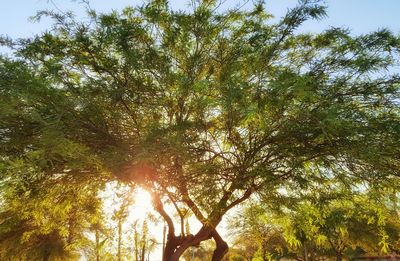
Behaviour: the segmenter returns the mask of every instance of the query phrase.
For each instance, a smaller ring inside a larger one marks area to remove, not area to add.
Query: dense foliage
[[[247,206],[244,210],[237,213],[230,222],[230,230],[235,239],[234,246],[238,260],[255,260],[259,261],[274,260],[285,258],[313,261],[330,259],[340,261],[344,259],[349,261],[361,256],[398,255],[400,239],[400,213],[397,207],[400,199],[394,191],[382,191],[378,193],[370,191],[365,191],[349,194],[342,191],[334,196],[331,192],[329,196],[313,192],[313,197],[298,197],[298,193],[287,193],[286,197],[280,199],[280,203],[274,202],[278,207],[272,208],[258,201]]]
[[[23,203],[30,215],[44,216],[48,204],[55,205],[56,216],[69,217],[74,209],[86,211],[86,193],[90,202],[106,183],[118,181],[130,186],[140,185],[152,193],[154,207],[168,224],[168,234],[164,254],[164,261],[178,260],[185,250],[211,238],[217,243],[212,260],[221,260],[229,248],[216,229],[227,212],[256,193],[274,200],[287,190],[305,192],[325,186],[327,191],[339,181],[349,190],[357,190],[361,186],[399,188],[400,151],[399,76],[392,73],[399,61],[400,39],[385,29],[359,36],[352,36],[347,30],[335,28],[316,34],[300,34],[295,31],[306,20],[325,17],[325,7],[315,0],[302,0],[281,19],[273,24],[261,1],[250,7],[225,10],[214,0],[193,1],[188,11],[177,11],[170,8],[167,0],[152,0],[139,7],[129,7],[120,13],[99,14],[88,8],[89,21],[75,21],[71,15],[43,11],[36,17],[49,16],[55,19],[54,28],[31,39],[1,40],[15,50],[13,59],[2,58],[0,62],[0,132],[1,186],[5,188],[2,211],[13,206],[8,198],[36,200],[35,193],[45,198],[38,206]],[[64,249],[68,249],[68,236],[61,225],[54,230],[50,222],[42,235],[56,237]],[[186,232],[184,218],[186,211],[192,214],[202,223],[202,228],[194,234]],[[173,215],[164,209],[164,204],[172,204],[181,220],[180,232],[176,231]],[[23,223],[32,219],[21,214],[22,220],[10,221]],[[81,227],[86,221],[77,216],[75,220]],[[67,192],[64,199],[57,199],[64,188]],[[82,199],[69,204],[69,197]],[[15,208],[16,213],[24,213],[21,209]],[[20,189],[12,189],[17,182]]]

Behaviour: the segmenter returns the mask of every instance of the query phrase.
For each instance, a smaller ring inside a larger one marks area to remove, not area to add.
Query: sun
[[[140,188],[139,188],[135,190],[134,199],[135,204],[134,202],[135,207],[146,208],[147,208],[147,210],[151,209],[152,203],[151,195],[150,194],[147,190]]]
[[[139,219],[145,219],[148,215],[149,213],[152,209],[152,198],[149,192],[144,189],[140,188],[137,188],[134,193],[133,198],[134,196],[133,215],[135,216]]]

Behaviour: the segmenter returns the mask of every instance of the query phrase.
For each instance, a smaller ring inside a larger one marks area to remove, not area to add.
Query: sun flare
[[[149,210],[151,209],[152,203],[152,198],[149,192],[141,188],[139,188],[135,191],[134,196],[134,202],[135,207],[143,208]]]

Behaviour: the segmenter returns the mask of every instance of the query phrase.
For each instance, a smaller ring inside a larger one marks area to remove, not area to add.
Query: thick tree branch
[[[155,210],[163,217],[166,222],[168,226],[168,238],[176,237],[175,236],[175,228],[173,222],[171,218],[164,209],[160,197],[155,193],[153,193],[153,202]]]

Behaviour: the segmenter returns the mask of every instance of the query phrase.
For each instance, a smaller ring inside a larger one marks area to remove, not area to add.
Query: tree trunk
[[[213,261],[221,261],[228,251],[229,249],[228,244],[225,242],[224,241],[221,245],[217,245],[217,246],[213,253],[212,260]]]
[[[139,244],[138,239],[139,241],[139,236],[138,231],[137,224],[135,221],[134,226],[134,251],[135,261],[139,261]]]
[[[175,250],[178,245],[178,240],[176,237],[172,237],[169,235],[168,234],[167,238],[163,252],[163,261],[173,261],[172,257],[174,254]],[[175,260],[179,260],[179,258]]]
[[[166,245],[166,225],[164,220],[163,232],[163,236],[162,249],[162,259],[164,256],[164,252]]]
[[[254,189],[253,187],[246,190],[242,197],[241,197],[228,204],[226,204],[233,192],[231,191],[225,193],[220,202],[220,206],[224,207],[223,210],[215,210],[210,213],[208,218],[205,218],[199,209],[191,199],[188,194],[187,189],[183,189],[183,193],[185,202],[193,212],[197,218],[203,225],[201,229],[194,235],[182,233],[182,236],[175,236],[175,230],[174,223],[169,215],[164,209],[160,196],[154,193],[153,202],[153,207],[164,219],[168,227],[167,241],[163,250],[163,261],[179,261],[179,259],[186,250],[190,247],[198,247],[202,241],[203,241],[213,238],[216,243],[216,248],[213,254],[212,261],[221,261],[229,249],[227,244],[219,235],[215,228],[220,222],[224,213],[234,206],[240,203],[251,195]]]
[[[304,245],[304,260],[307,261],[308,261],[308,255],[307,246],[305,242]]]
[[[95,236],[96,245],[95,247],[96,261],[100,261],[100,238],[98,229],[96,227]]]
[[[41,260],[45,261],[49,261],[50,255],[50,251],[47,249],[46,249],[43,255],[43,259]]]
[[[141,253],[141,261],[145,261],[146,247],[146,245],[144,241],[143,243]]]
[[[212,236],[214,240],[216,243],[216,249],[215,249],[212,257],[212,261],[221,261],[225,255],[228,251],[229,248],[228,245],[221,237],[217,232],[215,229],[212,234]]]
[[[121,253],[122,237],[122,222],[121,217],[118,221],[118,247],[117,260],[120,261],[121,261]]]
[[[166,244],[164,251],[163,261],[178,261],[182,254],[190,247],[198,247],[201,242],[209,239],[213,238],[216,243],[216,248],[213,253],[212,261],[221,261],[229,249],[227,243],[223,240],[215,229],[207,226],[203,226],[195,235],[188,235],[184,237],[168,236]]]
[[[343,259],[342,253],[337,253],[336,256],[336,261],[342,261]]]
[[[268,252],[266,249],[267,249],[268,242],[267,240],[263,240],[262,249],[262,260],[264,261],[268,261],[267,251]]]

